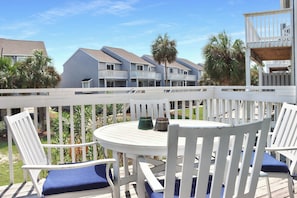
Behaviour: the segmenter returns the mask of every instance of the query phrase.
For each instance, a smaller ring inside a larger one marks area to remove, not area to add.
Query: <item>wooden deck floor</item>
[[[37,196],[35,191],[31,182],[26,182],[28,183],[15,184],[7,186],[0,186],[0,197],[3,198],[36,198]],[[273,178],[271,179],[270,180],[270,184],[272,192],[272,197],[275,198],[285,198],[289,197],[288,191],[287,188],[287,180],[285,179],[277,179]],[[265,179],[261,178],[260,178],[258,183],[258,187],[256,193],[256,198],[268,198]],[[128,192],[125,192],[125,189],[123,185],[121,188],[121,197],[124,198],[138,198],[137,194],[136,193],[136,187],[134,183],[131,183]],[[97,198],[110,198],[110,194],[107,194],[103,195],[99,195],[95,197]],[[295,192],[297,192],[297,183],[295,186]],[[295,194],[295,197],[297,198],[297,194]]]

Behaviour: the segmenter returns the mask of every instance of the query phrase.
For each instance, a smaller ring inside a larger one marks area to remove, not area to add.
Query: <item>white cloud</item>
[[[190,44],[197,43],[208,40],[209,36],[210,35],[198,35],[194,36],[189,36],[186,38],[181,39],[178,41],[178,45],[186,45]]]
[[[88,15],[105,14],[122,15],[129,12],[134,9],[133,6],[139,0],[120,0],[116,1],[110,0],[92,0],[87,2],[83,1],[77,1],[66,4],[61,5],[57,5],[57,7],[52,8],[45,11],[33,14],[27,18],[14,22],[10,21],[2,21],[2,25],[0,28],[0,30],[8,32],[8,30],[10,35],[16,35],[15,38],[24,39],[27,37],[35,35],[45,24],[53,24],[61,18],[64,17],[79,15],[87,13]]]
[[[76,1],[58,8],[53,8],[44,12],[36,14],[38,18],[40,18],[44,21],[46,21],[50,22],[56,19],[56,18],[70,16],[77,15],[85,13],[96,14],[107,14],[105,13],[113,14],[117,15],[118,13],[120,15],[128,12],[132,10],[133,10],[133,5],[138,1],[134,0],[124,0],[120,1],[104,0],[92,0],[94,1],[84,2],[80,2]]]
[[[131,21],[119,24],[122,26],[134,26],[145,25],[153,22],[150,20],[134,20],[136,21]]]

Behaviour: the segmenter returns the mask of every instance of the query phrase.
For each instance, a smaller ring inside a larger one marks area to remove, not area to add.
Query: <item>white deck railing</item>
[[[124,80],[128,79],[128,73],[127,71],[115,70],[99,70],[98,75],[99,79],[103,78],[104,79],[110,79],[108,78],[112,79],[116,78],[117,79],[126,79]]]
[[[280,10],[263,12],[251,13],[245,14],[246,34],[246,43],[256,43],[261,42],[264,44],[268,42],[278,42],[280,45],[287,46],[291,44],[293,32],[292,29],[292,9],[284,9]]]
[[[34,116],[34,122],[36,126],[45,136],[45,142],[49,143],[54,142],[61,144],[84,142],[92,140],[92,131],[100,126],[129,120],[129,101],[133,98],[145,99],[168,98],[171,104],[173,118],[212,120],[236,124],[266,117],[272,117],[272,127],[283,102],[296,103],[295,86],[261,87],[218,87],[206,86],[204,87],[153,87],[131,88],[96,88],[74,89],[22,89],[0,90],[0,108],[1,116],[9,115],[20,109],[30,109]],[[63,149],[55,151],[57,158],[53,158],[53,150],[48,150],[48,155],[53,163],[73,162],[77,161],[77,151],[75,147],[67,150]],[[86,149],[82,149],[78,151],[80,160],[86,160],[91,152],[97,158],[97,148],[93,148]],[[14,180],[11,147],[12,143],[11,136],[8,135],[8,141],[10,153],[10,178],[12,184]],[[200,108],[204,110],[201,118],[198,113]],[[64,110],[68,112],[70,116],[65,116]],[[67,138],[64,137],[66,132]]]
[[[274,86],[283,86],[290,85],[291,83],[291,73],[263,73],[262,76],[263,80],[262,81],[263,86],[267,85]]]

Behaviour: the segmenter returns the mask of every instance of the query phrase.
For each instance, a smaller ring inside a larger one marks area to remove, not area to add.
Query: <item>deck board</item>
[[[30,181],[25,183],[21,183],[5,186],[0,186],[0,197],[3,198],[37,198],[36,192],[34,190],[33,185]],[[272,198],[288,198],[289,196],[287,186],[287,179],[270,178],[270,185],[272,193]],[[266,182],[264,178],[260,178],[257,186],[256,197],[257,198],[268,198],[266,184]],[[121,198],[138,198],[137,194],[136,193],[136,187],[135,183],[131,183],[130,185],[129,183],[129,192],[125,192],[125,186],[121,186]],[[103,195],[99,195],[95,197],[97,198],[110,198],[110,194],[105,194]],[[293,187],[295,188],[295,192],[297,192],[297,184]],[[297,198],[297,194],[295,194],[295,197]]]

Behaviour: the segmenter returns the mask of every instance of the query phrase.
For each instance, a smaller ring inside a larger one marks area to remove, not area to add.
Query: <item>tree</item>
[[[250,71],[251,75],[251,85],[256,86],[260,85],[259,84],[259,74],[258,70],[259,72],[259,66],[261,70],[262,68],[262,67],[257,65],[253,65]]]
[[[203,74],[199,80],[198,83],[199,86],[211,86],[218,85],[218,83],[209,78],[210,77],[206,74],[208,73],[203,73]]]
[[[51,59],[43,54],[43,52],[37,50],[33,52],[33,56],[31,57],[26,58],[25,61],[21,62],[18,63],[18,69],[19,71],[17,77],[17,87],[20,88],[51,88],[56,87],[59,82],[61,79],[60,75],[55,71],[54,67],[48,65],[51,63]]]
[[[37,50],[33,52],[33,56],[27,58],[23,61],[17,62],[12,66],[11,59],[7,58],[0,58],[0,88],[10,89],[17,88],[51,88],[56,87],[59,82],[61,78],[59,74],[55,71],[54,67],[50,66],[51,60],[50,58],[44,55],[43,51]],[[42,127],[46,126],[45,125],[45,119],[44,121],[45,114],[45,108],[40,107],[42,108],[38,108],[39,114],[38,112],[40,122]]]
[[[209,43],[205,46],[203,50],[203,54],[205,58],[205,63],[204,70],[212,80],[217,82],[222,85],[245,85],[245,50],[243,41],[236,39],[233,44],[231,40],[224,31],[216,36],[212,36],[209,40]]]
[[[159,64],[164,63],[165,69],[165,85],[168,85],[167,65],[169,62],[169,64],[175,61],[176,59],[177,54],[176,45],[176,41],[174,40],[170,40],[166,32],[163,37],[160,35],[156,38],[151,46],[151,50],[154,60]]]
[[[17,69],[15,65],[13,65],[11,59],[6,57],[1,57],[0,60],[0,88],[3,89],[9,89],[16,88],[15,85],[15,80],[14,76],[16,75],[17,71]]]

